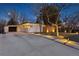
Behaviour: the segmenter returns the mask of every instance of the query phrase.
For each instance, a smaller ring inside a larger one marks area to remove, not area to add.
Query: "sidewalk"
[[[79,50],[79,43],[72,41],[68,39],[64,39],[63,36],[58,37],[49,35],[37,34],[32,33],[32,34],[37,35],[42,37],[47,38],[49,39],[57,42],[65,45],[75,49]]]

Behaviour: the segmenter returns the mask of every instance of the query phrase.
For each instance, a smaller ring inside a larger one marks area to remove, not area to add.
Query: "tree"
[[[38,16],[37,17],[36,23],[38,23],[40,28],[40,34],[42,32],[41,27],[42,29],[42,24],[44,24],[42,20],[41,22],[42,16],[40,16],[42,15]]]
[[[45,25],[52,25],[52,23],[55,24],[59,13],[58,14],[58,10],[56,6],[53,6],[49,5],[51,6],[46,6],[41,9],[40,11],[42,16],[43,16],[43,20]]]
[[[43,23],[48,26],[49,25],[49,26],[52,26],[52,24],[56,24],[56,27],[57,27],[58,22],[60,19],[59,19],[59,10],[58,10],[58,7],[55,6],[52,6],[52,5],[47,5],[41,8],[40,10],[40,15],[39,16],[41,19],[39,19],[39,22],[43,21]],[[58,33],[57,36],[58,36]],[[38,20],[38,19],[37,19]],[[58,30],[58,29],[57,30]],[[58,32],[58,31],[57,31]]]
[[[18,11],[15,10],[17,9],[13,9],[9,11],[8,10],[8,15],[10,19],[8,22],[8,25],[15,25],[24,23],[29,22],[27,20],[29,19],[27,18],[22,14]]]
[[[9,18],[10,16],[10,20],[8,21],[8,25],[17,25],[18,24],[17,17],[18,17],[17,13],[15,9],[14,9],[9,12],[8,13]]]
[[[9,20],[7,25],[17,25],[18,23],[12,18]]]
[[[60,3],[56,4],[50,3],[52,4],[42,4],[40,8],[37,9],[39,9],[38,12],[39,10],[38,15],[39,13],[38,17],[39,15],[42,19],[39,20],[44,22],[43,23],[46,25],[52,26],[53,23],[56,27],[56,33],[58,37],[59,35],[58,26],[62,21],[60,19],[61,14],[60,13],[63,9],[67,8],[71,5],[70,4],[66,4],[62,3],[64,4],[58,4]]]
[[[26,23],[28,22],[28,18],[24,17],[26,16],[21,15],[21,17],[20,15],[18,20],[19,24]]]
[[[64,18],[65,25],[67,28],[68,33],[69,32],[74,32],[72,31],[76,29],[79,22],[79,12],[75,12],[71,15],[67,16]]]

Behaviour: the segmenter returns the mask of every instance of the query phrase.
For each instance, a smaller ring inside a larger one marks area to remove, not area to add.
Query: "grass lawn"
[[[74,41],[79,42],[79,34],[75,33],[61,33],[58,35],[62,36],[67,39],[70,38],[68,39]],[[39,34],[49,35],[56,36],[56,33],[46,33],[42,32]],[[38,34],[40,33],[35,33]]]

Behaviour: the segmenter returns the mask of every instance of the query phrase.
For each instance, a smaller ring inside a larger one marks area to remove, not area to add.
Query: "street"
[[[0,56],[79,56],[79,51],[70,47],[64,45],[51,40],[38,36],[32,34],[24,33],[19,33],[15,32],[17,33],[10,33],[4,34],[0,34]]]

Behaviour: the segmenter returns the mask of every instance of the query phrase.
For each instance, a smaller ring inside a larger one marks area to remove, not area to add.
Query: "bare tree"
[[[22,15],[21,14],[18,18],[18,20],[19,24],[26,23],[27,23],[29,19]]]
[[[79,12],[74,12],[72,15],[68,16],[67,15],[64,19],[65,25],[67,28],[68,32],[74,32],[72,31],[76,29],[79,22]]]
[[[10,19],[8,22],[8,25],[17,25],[18,24],[17,17],[18,17],[17,13],[15,9],[12,10],[8,12],[8,17],[9,15]]]
[[[26,15],[22,15],[19,11],[16,11],[15,9],[11,9],[13,10],[8,11],[8,15],[10,19],[8,23],[8,25],[14,25],[21,24],[29,21],[26,20],[29,19],[24,16]]]

